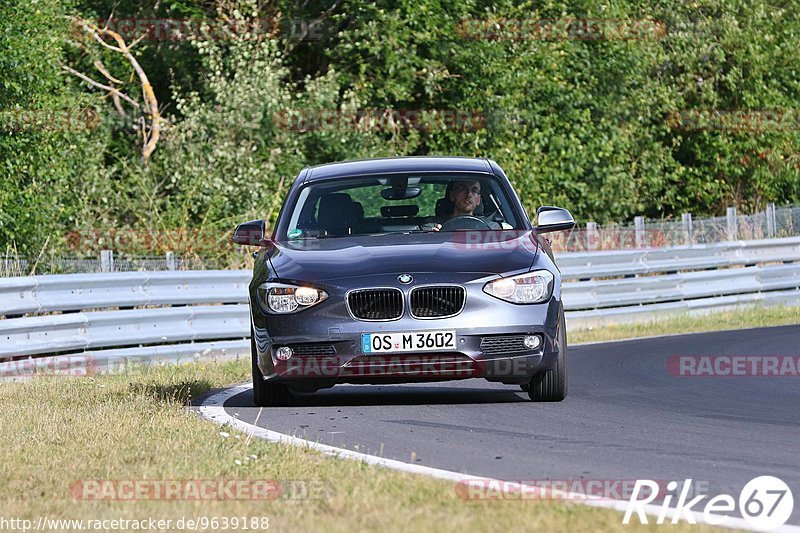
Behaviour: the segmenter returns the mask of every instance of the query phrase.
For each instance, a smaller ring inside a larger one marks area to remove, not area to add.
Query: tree
[[[10,249],[26,255],[36,255],[46,246],[56,247],[64,231],[81,218],[86,202],[93,202],[102,186],[102,155],[105,144],[105,136],[94,129],[98,126],[94,99],[83,96],[69,85],[58,70],[62,60],[64,43],[69,31],[64,4],[56,0],[44,0],[34,3],[23,0],[8,0],[0,3],[0,151],[0,245],[6,252]]]

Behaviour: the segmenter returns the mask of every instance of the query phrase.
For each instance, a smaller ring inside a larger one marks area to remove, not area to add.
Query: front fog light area
[[[292,348],[285,346],[276,349],[276,357],[278,360],[285,361],[289,359],[293,356],[293,352]]]
[[[532,350],[537,349],[541,344],[541,337],[537,335],[527,335],[523,340],[525,347]]]
[[[286,314],[299,311],[317,304],[328,298],[328,294],[323,290],[305,286],[295,286],[280,284],[266,283],[259,287],[259,295],[265,307],[269,312],[279,314]]]

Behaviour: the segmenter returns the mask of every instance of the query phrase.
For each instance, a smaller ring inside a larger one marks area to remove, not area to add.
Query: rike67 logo
[[[663,524],[666,517],[671,515],[671,523],[676,524],[682,520],[694,525],[700,515],[705,523],[712,525],[723,525],[730,521],[731,515],[736,509],[736,501],[733,496],[726,494],[717,495],[702,503],[709,496],[701,494],[689,499],[692,483],[692,479],[686,479],[682,486],[675,506],[671,508],[672,494],[665,496],[660,507],[650,505],[659,495],[659,484],[652,480],[637,480],[627,506],[622,524],[629,524],[634,513],[642,524],[648,524],[647,512],[658,511],[656,524]],[[793,511],[793,495],[788,485],[779,478],[772,476],[759,476],[749,481],[740,492],[738,499],[738,511],[748,526],[761,531],[768,531],[779,527],[786,523]],[[679,486],[678,481],[670,481],[666,487],[669,492],[674,492]],[[645,498],[639,499],[640,494],[646,494]]]

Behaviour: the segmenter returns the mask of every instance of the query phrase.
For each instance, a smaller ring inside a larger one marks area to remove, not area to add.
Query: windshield
[[[377,235],[391,233],[409,233],[441,231],[522,229],[523,227],[501,182],[495,177],[483,174],[448,174],[408,174],[384,176],[369,176],[313,182],[303,187],[296,204],[291,211],[285,238],[292,240],[359,235]]]

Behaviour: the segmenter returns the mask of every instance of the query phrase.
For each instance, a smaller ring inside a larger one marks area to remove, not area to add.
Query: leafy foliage
[[[106,175],[101,163],[105,140],[102,132],[93,131],[78,119],[99,103],[70,87],[59,72],[63,56],[63,44],[69,29],[65,14],[65,3],[57,0],[9,0],[0,4],[0,178],[0,244],[4,249],[13,248],[24,254],[37,254],[46,242],[55,245],[66,229],[75,224],[92,205]]]
[[[213,19],[244,22],[253,19],[271,20],[273,31],[216,40],[196,37],[188,41],[144,41],[135,49],[168,118],[163,137],[148,166],[138,164],[139,139],[109,119],[90,132],[4,131],[0,140],[0,244],[35,253],[49,236],[54,243],[74,228],[126,228],[158,234],[185,227],[197,228],[208,246],[151,240],[148,249],[209,253],[217,248],[235,222],[252,217],[273,221],[291,179],[303,166],[350,158],[426,154],[474,155],[494,158],[505,168],[529,211],[545,203],[567,206],[579,220],[618,221],[642,214],[652,217],[719,214],[732,204],[745,211],[762,208],[766,202],[800,203],[800,128],[766,131],[676,129],[669,118],[682,110],[772,110],[793,112],[800,97],[799,0],[700,0],[684,6],[662,0],[596,2],[573,0],[566,4],[475,0],[392,0],[317,2],[234,0],[181,0],[134,6],[107,0],[6,0],[0,10],[0,110],[95,108],[110,117],[111,103],[99,100],[99,92],[59,72],[64,62],[90,73],[95,56],[73,46],[64,14],[89,17]],[[353,114],[366,110],[460,111],[481,119],[481,127],[404,128],[391,124],[376,128],[288,128],[275,118],[288,112]],[[663,30],[623,39],[582,39],[555,31],[546,38],[506,38],[512,21],[581,19],[659,21]],[[121,78],[130,78],[129,67],[101,49],[102,61]],[[286,28],[307,27],[314,21],[321,23],[312,37]]]

